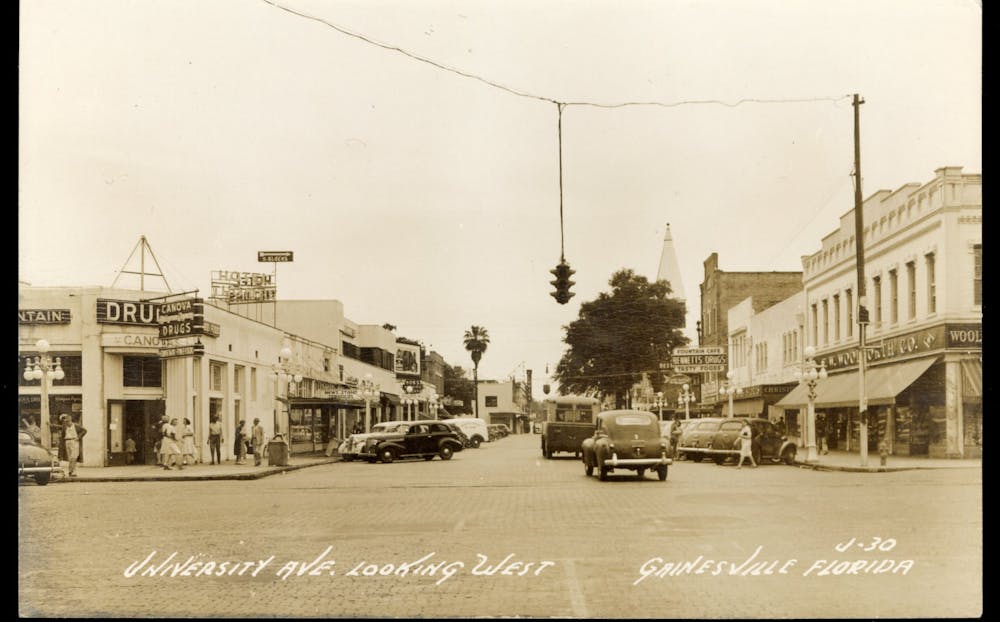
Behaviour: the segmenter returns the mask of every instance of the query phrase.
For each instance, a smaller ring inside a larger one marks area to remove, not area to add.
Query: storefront
[[[982,457],[982,396],[981,325],[956,325],[948,324],[930,328],[882,341],[878,348],[869,351],[865,382],[865,392],[870,419],[867,431],[868,451],[876,451],[881,440],[887,440],[892,454],[934,457]],[[860,377],[856,368],[856,350],[829,353],[816,358],[831,372],[828,378],[817,383],[815,400],[817,440],[825,437],[829,448],[850,451],[860,450]],[[798,386],[776,405],[805,413],[808,400],[806,386]]]

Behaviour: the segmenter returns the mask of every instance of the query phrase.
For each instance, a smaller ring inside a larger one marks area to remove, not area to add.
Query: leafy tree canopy
[[[565,332],[563,341],[568,345],[554,373],[562,394],[596,394],[602,397],[614,394],[618,408],[622,406],[624,397],[630,388],[640,380],[643,372],[658,372],[663,364],[668,367],[673,348],[685,346],[689,341],[679,330],[684,326],[684,303],[670,296],[671,288],[666,281],[653,282],[627,268],[614,273],[608,282],[612,291],[600,293],[596,299],[581,304],[578,318],[563,328]]]
[[[445,395],[456,400],[460,400],[466,405],[462,408],[451,406],[448,407],[453,414],[466,413],[471,412],[474,389],[472,380],[468,378],[464,369],[460,366],[445,365],[444,372],[444,391]]]

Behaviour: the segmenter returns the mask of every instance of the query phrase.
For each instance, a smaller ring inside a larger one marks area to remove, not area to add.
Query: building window
[[[828,300],[823,300],[822,303],[823,317],[822,315],[823,335],[823,345],[827,345],[829,342],[829,315]]]
[[[257,396],[257,368],[253,367],[250,370],[250,392],[249,399],[256,402]]]
[[[812,321],[812,343],[817,345],[818,341],[818,311],[817,306],[815,303],[811,305]]]
[[[342,382],[344,381],[344,366],[342,365],[338,365],[339,377],[339,381]]]
[[[833,296],[833,301],[834,317],[833,321],[834,333],[834,342],[841,340],[841,315],[840,298],[839,294]]]
[[[328,373],[331,369],[331,359],[328,357],[324,357],[323,362],[323,371]]]
[[[882,300],[881,279],[880,275],[873,278],[872,286],[874,299],[874,309],[875,313],[874,322],[876,326],[880,326],[882,322]]]
[[[916,289],[916,279],[915,262],[908,262],[906,265],[908,293],[908,319],[915,319],[916,315],[917,300]]]
[[[898,321],[898,279],[897,270],[894,269],[889,271],[890,301],[890,323],[895,325]]]
[[[982,244],[977,244],[973,246],[974,261],[973,284],[973,296],[975,305],[982,305]]]
[[[52,359],[54,365],[56,359],[59,359],[60,367],[65,374],[63,380],[50,379],[51,386],[82,386],[82,356],[78,353],[69,353],[49,352],[48,356]],[[40,386],[40,380],[27,380],[23,377],[28,357],[34,363],[39,353],[26,352],[18,357],[18,385],[23,386]]]
[[[498,400],[497,396],[488,395],[484,397],[484,403],[485,407],[491,407],[496,408],[498,405]]]
[[[223,391],[223,380],[224,364],[215,362],[210,362],[210,390],[219,392]]]
[[[141,357],[137,356],[123,356],[123,386],[130,387],[162,387],[162,367],[160,358],[156,356]]]
[[[243,377],[245,373],[245,367],[240,365],[235,365],[234,368],[233,391],[234,394],[241,394],[243,389]]]
[[[928,298],[927,309],[928,314],[932,314],[936,313],[936,285],[935,262],[935,257],[934,253],[930,253],[925,256],[926,261],[927,277],[927,294]]]
[[[852,337],[853,332],[854,314],[852,290],[848,289],[845,292],[845,310],[846,314],[845,333],[848,338]]]

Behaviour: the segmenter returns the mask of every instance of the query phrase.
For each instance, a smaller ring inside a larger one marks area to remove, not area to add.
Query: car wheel
[[[479,448],[481,444],[482,440],[478,437],[476,437],[472,439],[470,444],[472,448]]]
[[[429,461],[433,460],[434,456],[433,454],[429,455],[426,455],[423,457],[425,461]]]
[[[794,465],[795,461],[796,452],[796,448],[793,446],[788,446],[783,452],[781,456],[782,461],[787,465]]]
[[[713,457],[714,462],[718,465],[722,465],[725,461],[726,459],[724,455],[719,455]]]
[[[543,444],[543,454],[546,459],[551,459],[553,455],[552,451],[548,449],[548,447]]]
[[[348,462],[350,462],[354,460],[354,456],[348,455],[346,455],[346,454],[342,456],[343,461]]]
[[[439,454],[442,460],[450,460],[454,453],[452,447],[445,445],[440,448]]]
[[[761,450],[758,448],[753,448],[752,453],[753,459],[755,464],[759,465],[762,463],[761,460],[762,459]]]
[[[396,457],[396,453],[394,449],[390,448],[386,448],[380,451],[380,458],[381,462],[385,463],[389,463],[393,462]]]
[[[607,481],[610,468],[603,465],[599,466],[599,481]]]
[[[659,481],[664,481],[667,479],[668,469],[667,465],[664,465],[657,468],[657,473]]]
[[[641,479],[644,478],[646,469],[644,468],[638,468],[636,471],[637,478]]]
[[[51,473],[40,473],[33,475],[34,479],[39,486],[44,486],[48,484],[51,477]]]
[[[690,459],[694,462],[696,463],[701,462],[704,456],[702,454],[698,453],[691,453],[690,455]]]
[[[585,461],[584,463],[585,467],[585,474],[589,477],[593,475],[594,467],[590,464]]]

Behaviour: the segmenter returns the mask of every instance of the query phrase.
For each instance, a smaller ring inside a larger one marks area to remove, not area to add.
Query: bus
[[[544,457],[549,460],[557,452],[570,452],[578,457],[581,450],[580,446],[584,438],[592,435],[596,415],[600,409],[600,401],[592,397],[568,395],[545,398],[544,403],[544,418],[541,431],[541,450]]]

